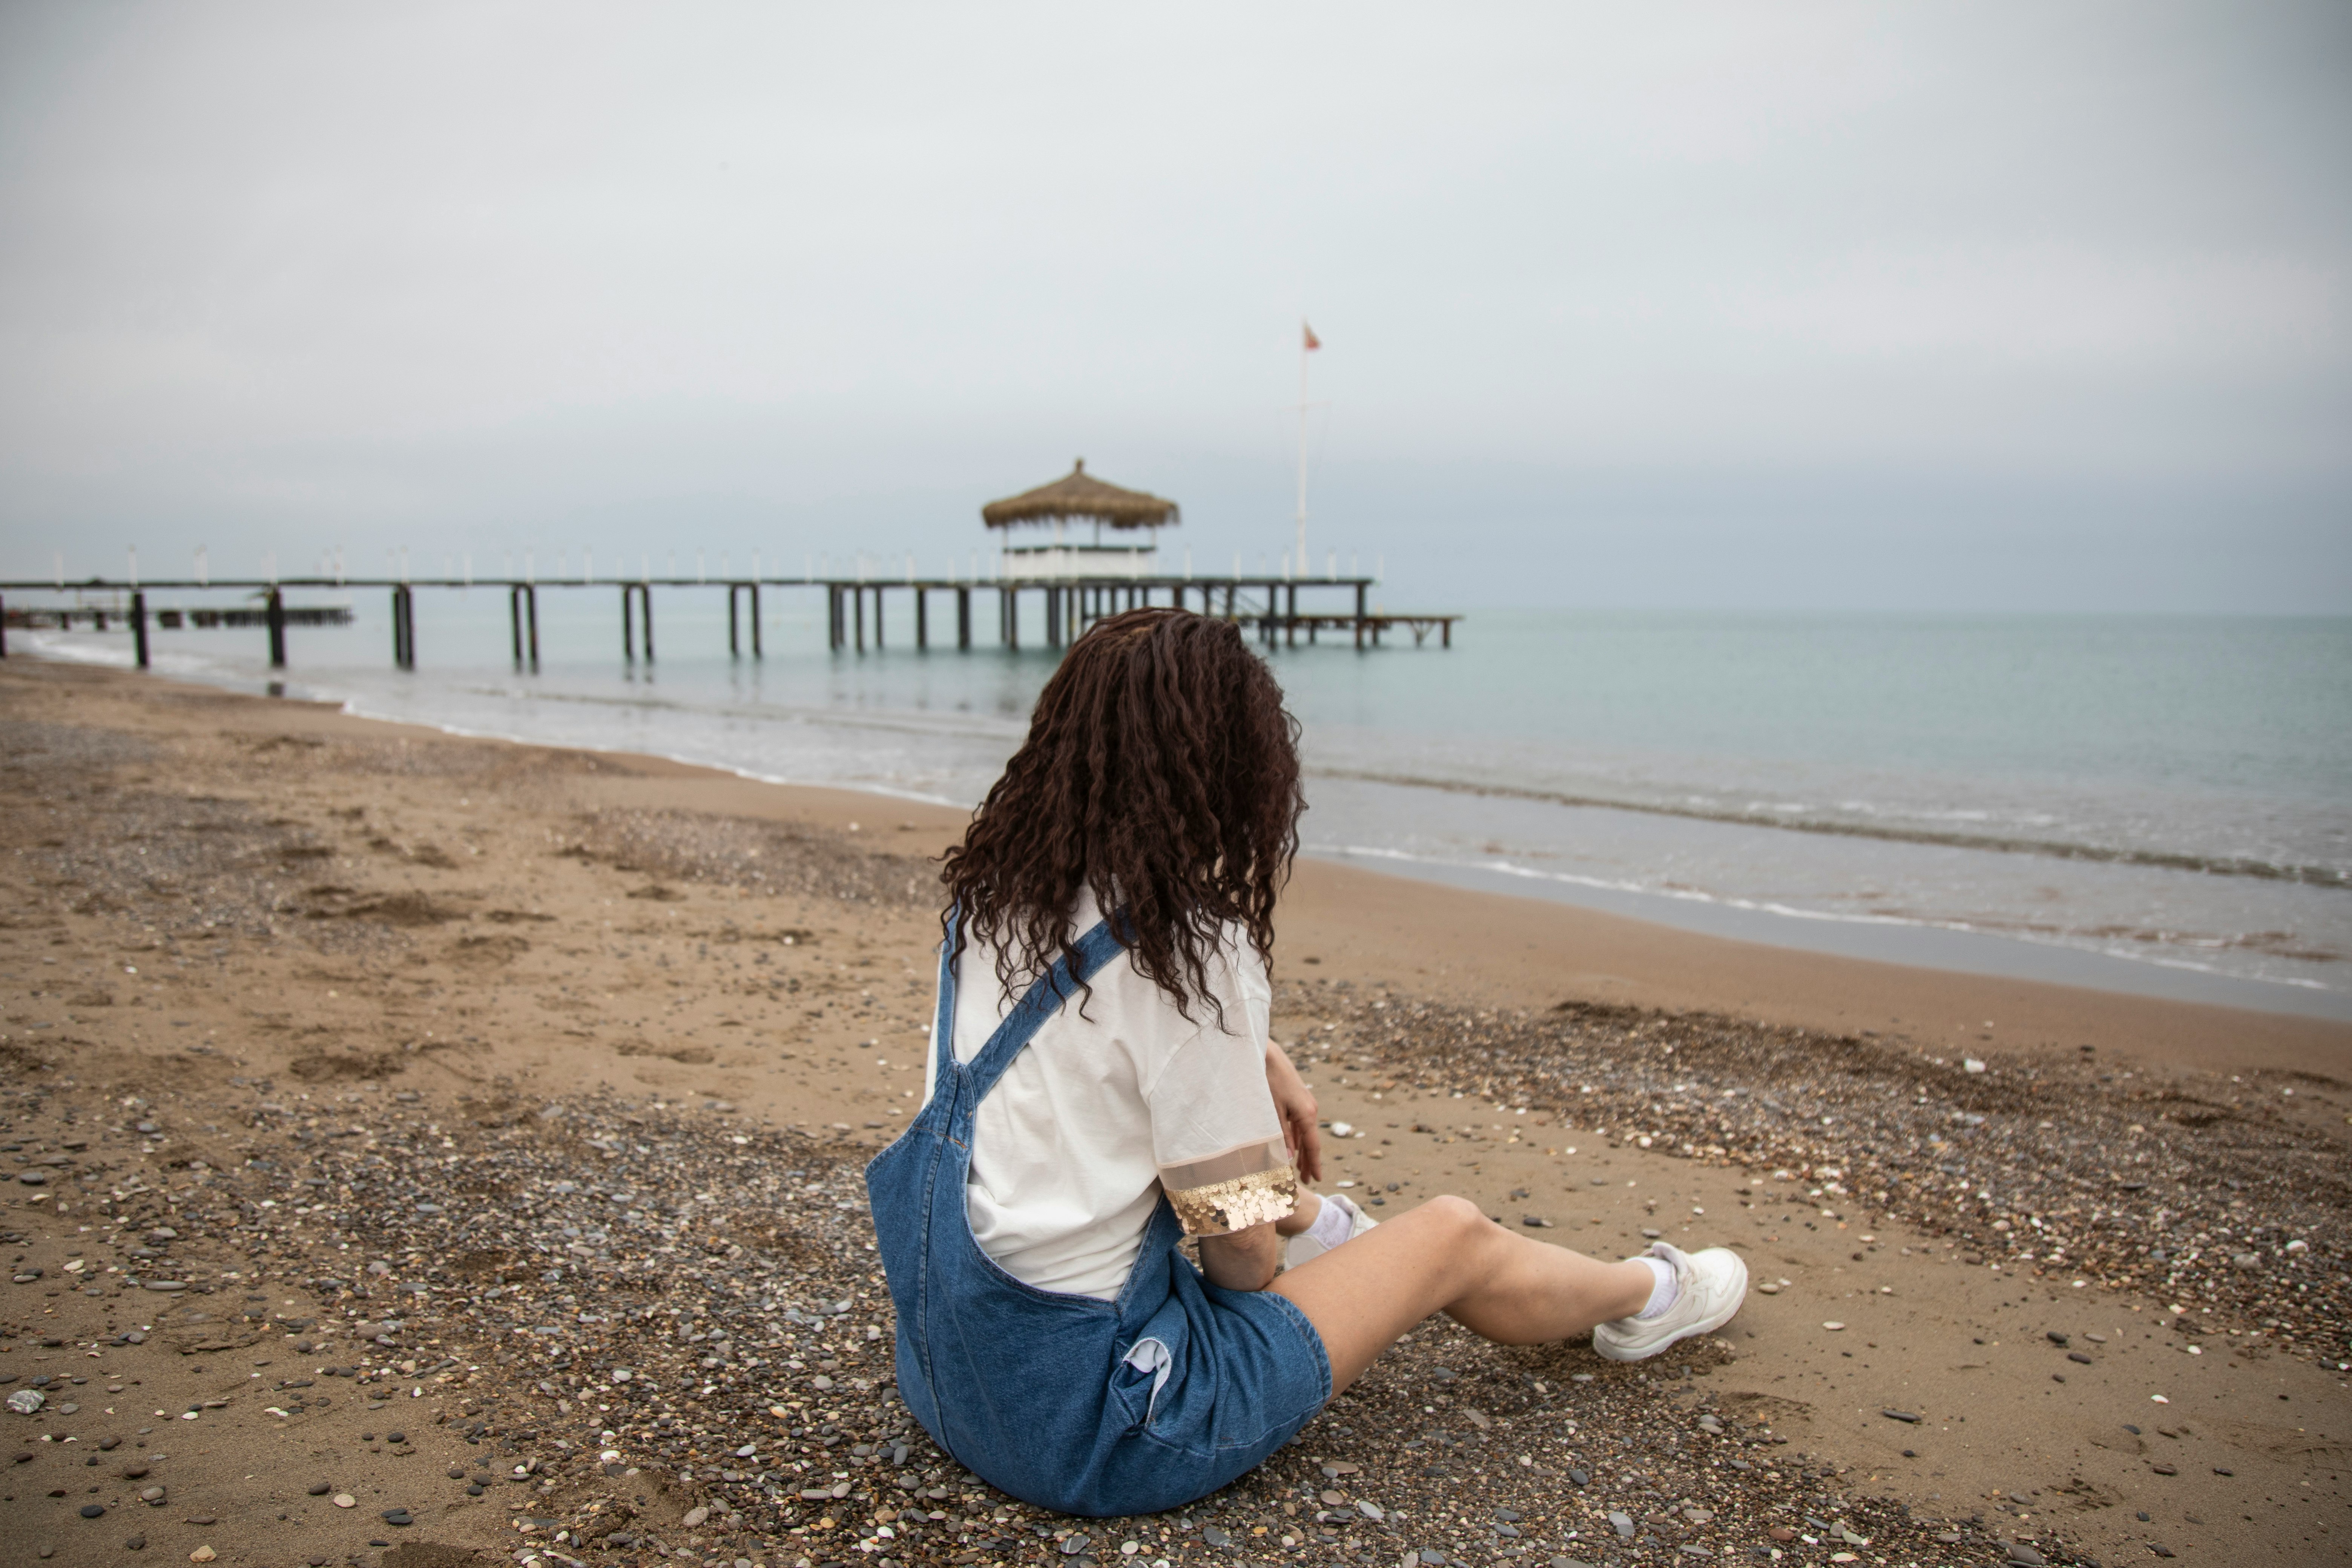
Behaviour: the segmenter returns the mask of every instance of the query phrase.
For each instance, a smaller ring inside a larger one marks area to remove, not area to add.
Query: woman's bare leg
[[[1637,1260],[1610,1264],[1515,1234],[1490,1221],[1466,1199],[1448,1196],[1433,1199],[1278,1277],[1270,1288],[1298,1305],[1321,1335],[1330,1363],[1334,1394],[1348,1385],[1401,1335],[1433,1313],[1445,1312],[1483,1337],[1504,1343],[1534,1343],[1561,1339],[1642,1310],[1655,1286],[1655,1272]]]

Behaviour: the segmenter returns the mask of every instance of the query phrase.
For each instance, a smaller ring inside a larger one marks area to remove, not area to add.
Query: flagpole
[[[1308,359],[1311,353],[1309,330],[1302,325],[1300,353],[1300,381],[1297,513],[1297,552],[1293,560],[1302,567],[1306,560],[1307,420],[1308,405]]]

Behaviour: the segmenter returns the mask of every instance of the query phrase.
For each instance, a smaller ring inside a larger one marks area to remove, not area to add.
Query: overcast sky
[[[1087,460],[1103,477],[1177,498],[1202,571],[1289,544],[1300,318],[1315,324],[1311,552],[1386,558],[1391,604],[2352,611],[2352,6],[2323,4],[1039,6],[42,4],[0,6],[0,573],[117,573],[131,542],[152,576],[209,543],[215,574],[308,566],[336,544],[362,569],[404,544],[420,568],[465,551],[488,573],[515,551],[611,563],[698,550],[797,569],[808,552],[915,552],[929,572],[985,542],[977,507]]]

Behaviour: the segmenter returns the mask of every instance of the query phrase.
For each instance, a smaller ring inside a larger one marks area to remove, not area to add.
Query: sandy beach
[[[1855,961],[1712,939],[1601,914],[1302,862],[1280,915],[1276,1026],[1322,1100],[1338,1183],[1383,1213],[1450,1190],[1547,1240],[1622,1256],[1653,1237],[1742,1248],[1759,1290],[1723,1333],[1635,1368],[1601,1362],[1584,1343],[1507,1351],[1427,1324],[1255,1476],[1191,1510],[1145,1520],[1074,1521],[1004,1499],[936,1451],[891,1395],[891,1321],[864,1215],[860,1164],[914,1109],[932,986],[934,858],[962,814],[872,796],[771,785],[656,760],[480,742],[100,669],[12,658],[0,665],[0,768],[5,769],[0,1115],[11,1276],[0,1341],[8,1448],[0,1551],[6,1561],[302,1565],[936,1563],[2337,1563],[2352,1540],[2352,1027]]]

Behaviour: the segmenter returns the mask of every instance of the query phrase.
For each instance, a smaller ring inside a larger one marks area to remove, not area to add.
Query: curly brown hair
[[[1190,1021],[1193,1003],[1207,999],[1223,1026],[1223,1009],[1208,991],[1208,967],[1228,924],[1238,926],[1271,966],[1274,904],[1297,848],[1297,823],[1305,806],[1297,747],[1299,730],[1267,665],[1249,650],[1234,625],[1182,610],[1150,607],[1104,618],[1076,641],[1038,699],[1027,737],[975,812],[963,842],[945,854],[941,879],[950,896],[941,926],[956,957],[972,937],[997,947],[997,977],[1010,995],[1016,980],[1043,971],[1076,939],[1072,912],[1080,889],[1089,889],[1139,973],[1155,984]]]

